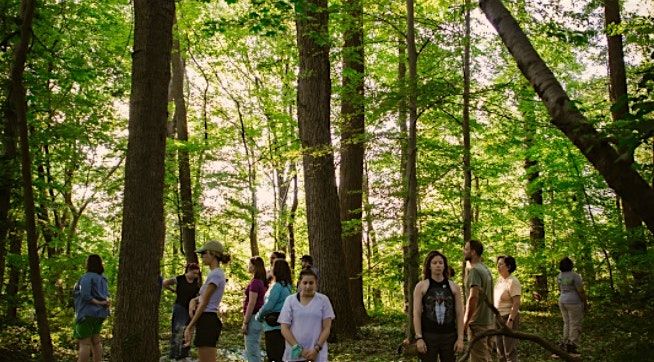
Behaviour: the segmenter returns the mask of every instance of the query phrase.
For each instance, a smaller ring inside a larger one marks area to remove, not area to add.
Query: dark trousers
[[[457,338],[456,332],[441,334],[424,333],[423,336],[424,341],[427,347],[427,353],[419,355],[422,362],[437,362],[439,357],[441,362],[454,362],[455,360],[454,346]]]
[[[184,336],[183,336],[185,328],[189,320],[189,314],[188,309],[178,304],[174,304],[173,309],[171,328],[171,338],[170,342],[171,346],[169,357],[172,359],[182,359],[189,356],[190,346],[186,347],[183,346],[184,342]]]
[[[269,362],[282,362],[282,358],[284,353],[285,347],[285,340],[281,333],[281,330],[273,330],[265,332],[265,341],[267,357]]]

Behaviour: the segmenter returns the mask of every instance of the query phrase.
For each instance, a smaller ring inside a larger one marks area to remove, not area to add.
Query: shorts
[[[194,345],[197,347],[211,347],[216,348],[222,329],[222,323],[215,312],[205,312],[198,318],[195,334]]]
[[[101,330],[102,325],[105,319],[104,318],[94,317],[87,316],[82,318],[81,322],[75,322],[73,334],[73,338],[80,340],[84,339],[89,338],[95,335],[99,335]]]

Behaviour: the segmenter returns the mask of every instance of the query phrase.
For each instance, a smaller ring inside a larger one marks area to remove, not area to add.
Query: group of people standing
[[[468,264],[464,284],[466,297],[465,302],[461,288],[452,281],[454,270],[448,263],[447,257],[438,251],[431,251],[423,262],[423,278],[414,289],[413,321],[416,343],[421,361],[455,361],[455,353],[464,350],[464,332],[470,341],[485,331],[495,328],[496,319],[491,307],[491,302],[499,312],[499,322],[514,330],[520,327],[521,284],[513,274],[517,267],[515,258],[508,256],[498,256],[496,260],[499,277],[494,285],[491,271],[481,260],[483,245],[477,240],[470,240],[464,246],[464,257]],[[260,338],[263,331],[268,361],[311,361],[324,362],[328,360],[327,340],[335,314],[328,297],[318,292],[319,273],[310,255],[304,255],[295,295],[292,290],[291,269],[282,252],[273,252],[270,257],[270,269],[266,271],[263,259],[257,256],[250,258],[248,268],[252,278],[244,291],[242,333],[244,337],[245,355],[248,362],[261,362]],[[193,344],[197,347],[200,362],[216,361],[216,348],[223,326],[218,314],[226,283],[225,272],[219,267],[232,259],[222,244],[216,241],[210,241],[195,251],[210,271],[205,280],[201,283],[200,265],[193,263],[187,264],[184,275],[162,281],[162,287],[177,293],[173,308],[170,358],[180,360],[188,356],[193,335]],[[104,321],[109,315],[110,299],[101,256],[94,254],[87,257],[86,272],[75,285],[74,293],[75,313],[74,337],[79,341],[79,361],[101,361],[102,346],[99,334]],[[560,346],[569,353],[577,353],[583,316],[588,304],[581,277],[573,271],[573,262],[567,256],[560,261],[557,281],[560,291],[559,305],[563,318],[563,339]],[[517,340],[503,335],[495,338],[496,351],[501,361],[517,361]],[[481,340],[472,346],[470,356],[470,361],[491,361],[491,343]]]
[[[460,287],[451,280],[455,271],[448,263],[447,257],[438,251],[431,251],[424,260],[423,269],[423,280],[416,285],[413,296],[413,323],[417,349],[422,362],[433,362],[438,360],[442,362],[455,361],[455,353],[463,351],[464,345],[464,333],[468,332],[468,340],[472,341],[483,332],[496,328],[496,317],[491,308],[491,304],[499,311],[499,318],[498,322],[515,331],[520,327],[520,307],[522,290],[519,280],[511,274],[517,269],[516,259],[511,256],[497,256],[496,265],[499,276],[494,285],[491,270],[481,261],[484,247],[478,240],[471,240],[465,244],[464,252],[467,268],[464,280],[465,294],[465,308],[463,294]],[[583,315],[587,307],[587,301],[581,277],[572,271],[573,263],[567,256],[560,262],[557,280],[561,293],[559,305],[564,320],[563,339],[559,346],[569,353],[577,353]],[[499,335],[494,342],[484,339],[477,341],[470,350],[470,361],[491,361],[491,349],[494,345],[500,361],[518,361],[517,339]]]
[[[327,340],[331,327],[331,322],[335,317],[330,301],[326,296],[318,292],[318,271],[312,264],[313,260],[308,254],[302,257],[303,267],[299,277],[297,293],[293,294],[291,276],[292,272],[283,252],[273,252],[270,257],[270,267],[267,272],[263,260],[259,255],[249,259],[248,270],[252,277],[245,289],[242,309],[243,321],[240,329],[244,337],[245,357],[248,362],[262,362],[260,343],[262,332],[264,336],[267,361],[327,361]],[[199,265],[191,263],[187,265],[185,274],[163,281],[164,289],[175,285],[177,297],[173,309],[172,332],[170,358],[177,360],[185,359],[189,354],[191,340],[194,333],[193,343],[198,349],[199,362],[216,361],[217,345],[223,327],[218,311],[224,292],[226,280],[220,265],[229,262],[230,258],[222,244],[216,241],[211,241],[195,251],[201,255],[202,263],[209,266],[211,272],[200,286]]]

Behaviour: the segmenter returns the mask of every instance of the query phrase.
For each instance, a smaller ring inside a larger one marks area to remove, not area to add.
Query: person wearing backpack
[[[291,288],[291,272],[290,267],[287,261],[283,259],[278,259],[274,262],[272,270],[273,283],[267,291],[264,297],[264,303],[255,317],[258,321],[263,322],[263,327],[267,357],[269,362],[281,362],[285,348],[285,340],[281,333],[281,326],[277,319],[279,316],[286,298],[292,293]]]
[[[79,344],[79,353],[78,362],[84,362],[89,361],[92,354],[93,362],[100,362],[102,358],[102,345],[100,335],[101,328],[104,321],[109,315],[110,304],[107,279],[103,275],[104,270],[101,257],[95,253],[88,256],[86,263],[86,272],[75,285],[74,301],[75,309],[75,313],[74,338],[78,340]]]

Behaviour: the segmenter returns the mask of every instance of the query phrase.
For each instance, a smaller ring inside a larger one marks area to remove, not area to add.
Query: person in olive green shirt
[[[492,275],[490,271],[481,261],[481,256],[483,252],[483,245],[477,240],[471,240],[465,244],[464,251],[465,260],[470,262],[470,267],[467,272],[465,280],[465,287],[467,294],[466,309],[464,317],[464,331],[468,330],[469,342],[482,332],[494,328],[495,316],[490,308],[490,304],[493,300],[493,286]],[[487,338],[484,338],[474,344],[470,352],[470,361],[474,362],[481,361],[491,361],[491,353]]]

